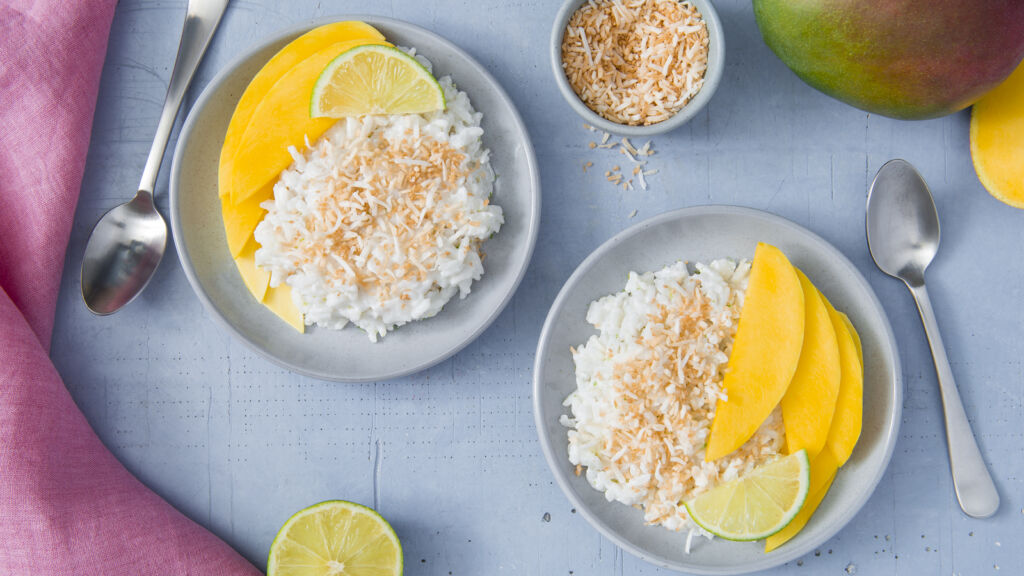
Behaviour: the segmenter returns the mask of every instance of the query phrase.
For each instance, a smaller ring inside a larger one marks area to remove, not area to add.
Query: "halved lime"
[[[410,55],[393,47],[377,45],[363,45],[348,50],[339,55],[324,68],[313,88],[310,105],[310,116],[337,118],[375,114],[407,114],[426,113],[444,109],[445,101],[442,89],[436,79]]]
[[[806,500],[810,482],[810,468],[805,449],[793,454],[775,459],[759,466],[742,478],[721,484],[685,503],[690,518],[703,529],[719,537],[730,540],[747,541],[765,538],[783,529],[797,514]]]
[[[351,502],[335,500],[320,503],[304,509],[293,515],[278,532],[271,546],[267,566],[267,576],[402,576],[403,560],[401,545],[394,531],[384,518],[372,509]]]

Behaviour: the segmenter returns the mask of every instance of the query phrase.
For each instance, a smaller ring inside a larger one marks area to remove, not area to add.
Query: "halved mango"
[[[840,386],[841,373],[839,348],[835,330],[831,321],[829,312],[818,290],[801,271],[797,270],[805,300],[805,327],[802,350],[796,371],[780,403],[782,411],[788,453],[792,454],[802,449],[806,450],[812,462],[825,445],[834,413]]]
[[[313,142],[335,123],[335,118],[309,118],[309,103],[313,87],[324,67],[339,54],[354,47],[367,44],[391,45],[383,40],[354,39],[335,43],[315,53],[296,65],[277,81],[254,111],[252,117],[241,138],[237,152],[226,168],[232,173],[231,196],[233,204],[244,202],[266,187],[267,183],[277,179],[280,173],[292,163],[293,159],[287,148],[294,146],[301,150],[305,148],[305,141]]]
[[[728,399],[718,401],[705,456],[706,461],[713,461],[735,450],[751,437],[783,397],[796,371],[802,348],[805,320],[804,293],[795,269],[779,249],[760,242],[756,249],[745,299],[723,385]]]
[[[973,105],[970,126],[970,145],[972,160],[979,180],[992,196],[1011,206],[1024,209],[1024,61],[1006,80]]]

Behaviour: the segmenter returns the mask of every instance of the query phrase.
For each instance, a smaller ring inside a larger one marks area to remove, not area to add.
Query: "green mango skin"
[[[1004,80],[1024,57],[1024,0],[753,0],[753,8],[763,39],[776,55],[807,84],[841,101],[870,112],[901,119],[927,119],[946,115],[967,107]]]

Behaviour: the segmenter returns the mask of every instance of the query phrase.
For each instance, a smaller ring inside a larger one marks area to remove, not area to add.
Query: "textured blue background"
[[[885,305],[903,355],[906,396],[902,429],[892,463],[873,498],[851,524],[816,553],[766,574],[841,574],[852,563],[860,575],[1024,573],[1024,423],[1024,294],[1021,289],[1024,213],[991,200],[974,175],[969,157],[967,112],[928,122],[903,122],[877,117],[836,102],[802,84],[761,42],[748,0],[717,1],[727,39],[727,72],[707,111],[675,133],[655,139],[650,190],[625,192],[604,181],[603,173],[626,158],[586,146],[593,138],[556,92],[547,55],[550,25],[560,3],[553,0],[478,1],[400,0],[374,2],[297,0],[232,1],[184,106],[186,110],[216,71],[249,47],[278,31],[317,17],[370,12],[405,19],[447,37],[477,58],[507,89],[527,122],[540,162],[544,200],[539,242],[529,272],[513,302],[480,339],[449,361],[413,377],[362,385],[331,384],[293,375],[258,357],[215,325],[192,294],[172,247],[145,294],[114,317],[93,317],[80,301],[79,272],[85,237],[102,212],[133,194],[156,125],[177,44],[185,2],[123,0],[117,8],[102,81],[86,174],[66,264],[52,354],[72,393],[99,435],[132,472],[185,513],[218,534],[262,568],[273,534],[293,511],[323,499],[343,498],[375,506],[393,523],[405,547],[407,574],[621,575],[665,573],[611,546],[584,522],[553,483],[536,440],[529,403],[534,346],[547,308],[574,267],[604,240],[636,221],[673,208],[708,203],[738,204],[769,210],[806,226],[837,245],[865,274]],[[1000,512],[990,520],[971,520],[960,513],[952,492],[934,371],[915,309],[903,286],[874,269],[864,240],[863,209],[866,188],[879,165],[896,156],[916,164],[934,191],[943,225],[943,246],[928,279],[963,400],[1004,500]],[[158,206],[166,213],[166,168],[158,185]]]

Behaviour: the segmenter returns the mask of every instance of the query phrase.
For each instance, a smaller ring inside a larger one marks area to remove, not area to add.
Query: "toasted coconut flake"
[[[592,0],[579,8],[571,17],[562,42],[562,66],[574,91],[596,113],[611,121],[628,125],[650,125],[667,119],[688,103],[702,87],[708,59],[708,36],[706,24],[692,3],[675,0]]]

